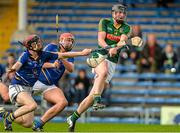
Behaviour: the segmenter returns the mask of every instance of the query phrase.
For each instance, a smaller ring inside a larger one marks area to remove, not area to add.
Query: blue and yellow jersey
[[[28,51],[24,51],[20,57],[19,56],[18,63],[19,61],[22,65],[20,69],[16,72],[14,77],[11,81],[11,84],[18,84],[27,86],[31,86],[32,87],[37,80],[41,71],[43,64],[49,60],[54,60],[58,59],[58,54],[56,54],[48,52],[43,51],[39,54],[39,58],[36,60],[35,61],[32,57],[31,59],[31,55]]]
[[[58,68],[44,68],[42,69],[38,80],[47,85],[53,85],[53,84],[57,85],[58,83],[58,82],[64,73],[65,69],[65,67],[60,59],[58,60],[55,60],[53,59],[48,61],[51,63],[54,63],[56,61],[60,64],[60,67]],[[58,51],[58,46],[55,44],[48,44],[44,49],[44,51],[53,52],[58,52],[59,50]],[[74,63],[74,58],[68,58],[67,60],[70,62]]]

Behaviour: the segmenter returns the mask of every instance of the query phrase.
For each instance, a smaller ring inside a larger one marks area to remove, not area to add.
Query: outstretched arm
[[[58,58],[61,59],[69,58],[73,57],[82,56],[86,56],[90,54],[92,50],[90,49],[84,49],[84,50],[76,52],[66,52],[62,53],[58,52]]]

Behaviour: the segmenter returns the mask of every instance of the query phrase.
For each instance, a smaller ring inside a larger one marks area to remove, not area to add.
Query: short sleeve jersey
[[[120,40],[121,35],[124,34],[128,36],[129,37],[130,37],[132,30],[131,26],[126,23],[125,22],[120,25],[119,27],[115,27],[114,24],[114,22],[112,18],[104,18],[100,20],[98,30],[99,32],[103,31],[106,32],[106,36],[105,41],[108,45],[112,45],[117,44]],[[118,55],[116,55],[113,57],[108,57],[107,59],[115,63],[119,62],[118,61],[120,50],[119,50],[117,54]]]

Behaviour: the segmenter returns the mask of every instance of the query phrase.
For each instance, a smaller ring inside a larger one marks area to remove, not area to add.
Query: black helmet
[[[116,11],[120,11],[126,14],[127,12],[127,7],[121,4],[116,4],[112,6],[112,12]]]
[[[124,14],[125,15],[124,18],[120,17],[113,17],[116,22],[119,23],[124,23],[122,22],[126,21],[127,13],[127,7],[124,5],[120,4],[116,4],[112,6],[112,13],[120,12]]]

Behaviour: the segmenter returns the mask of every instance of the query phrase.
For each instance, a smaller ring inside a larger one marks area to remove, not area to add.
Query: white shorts
[[[16,99],[17,95],[21,92],[28,92],[31,96],[32,92],[32,87],[19,85],[17,84],[13,85],[9,85],[9,93],[10,101],[15,104],[16,104]]]
[[[108,73],[107,77],[105,81],[107,82],[105,83],[109,83],[111,80],[115,72],[116,67],[116,63],[114,63],[106,59],[104,60],[107,62],[108,68]],[[92,73],[95,73],[94,68],[92,69]],[[97,75],[96,74],[94,78],[96,78]]]
[[[47,85],[38,80],[38,82],[37,80],[33,87],[33,94],[43,93],[49,90],[51,90],[57,88],[59,88],[55,85]]]

